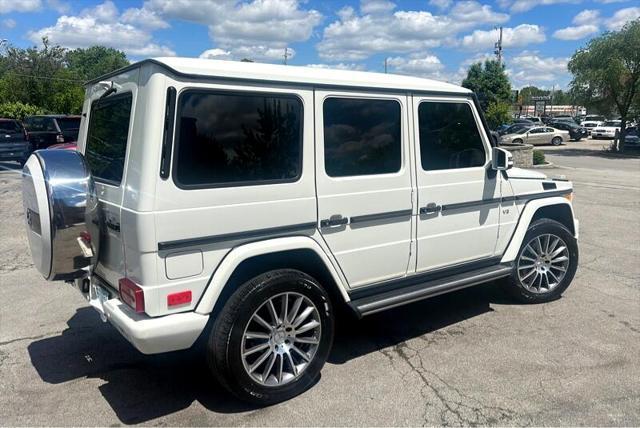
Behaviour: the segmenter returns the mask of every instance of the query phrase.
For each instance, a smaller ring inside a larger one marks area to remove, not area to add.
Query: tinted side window
[[[323,104],[324,126],[324,144],[325,170],[328,175],[334,177],[392,173],[399,171],[401,167],[401,108],[399,103],[394,100],[352,99],[343,98],[328,98]]]
[[[54,119],[49,117],[31,117],[26,120],[25,124],[28,130],[34,132],[56,132],[58,131],[55,124]]]
[[[301,175],[302,117],[302,103],[297,97],[285,95],[217,92],[205,91],[187,91],[180,96],[178,111],[178,129],[177,158],[175,162],[174,177],[179,185],[197,187],[248,184],[263,184],[277,182],[295,181]]]
[[[427,171],[434,170],[463,168],[483,166],[486,160],[485,149],[470,107],[467,103],[433,102],[422,102],[418,109],[419,133],[422,168]]]
[[[131,113],[132,95],[130,92],[119,95],[115,95],[92,102],[87,137],[86,151],[85,155],[93,175],[97,180],[119,185],[122,179]]]

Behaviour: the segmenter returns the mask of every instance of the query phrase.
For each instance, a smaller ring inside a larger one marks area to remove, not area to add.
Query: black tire
[[[523,140],[521,139],[515,139],[514,141],[513,139],[513,144],[523,144]]]
[[[207,361],[211,371],[220,384],[241,400],[260,405],[269,405],[284,401],[301,394],[315,383],[328,356],[333,342],[334,326],[334,316],[329,295],[315,279],[300,271],[289,269],[281,269],[264,273],[248,281],[239,287],[231,296],[213,324],[207,345]],[[280,386],[270,386],[262,385],[251,378],[243,364],[242,354],[243,338],[246,328],[255,312],[269,299],[284,292],[295,292],[309,298],[319,312],[321,333],[319,343],[314,355],[304,370],[300,374],[298,378]]]
[[[551,140],[551,144],[555,146],[558,146],[562,144],[563,142],[562,138],[560,137],[555,137]]]
[[[548,219],[540,219],[531,224],[524,237],[522,245],[515,260],[511,276],[506,279],[503,284],[509,294],[518,301],[522,303],[542,303],[552,301],[558,299],[570,284],[575,274],[578,265],[579,253],[576,239],[570,231],[562,224],[554,220]],[[566,244],[569,256],[569,260],[565,275],[557,285],[548,292],[536,293],[527,290],[520,279],[518,273],[518,263],[527,244],[533,239],[540,235],[551,234],[561,238]]]

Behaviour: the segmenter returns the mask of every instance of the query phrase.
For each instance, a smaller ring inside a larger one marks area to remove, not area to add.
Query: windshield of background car
[[[602,126],[613,127],[618,127],[622,124],[621,123],[620,121],[605,121],[604,125]]]
[[[79,129],[80,125],[80,118],[71,117],[73,118],[57,118],[58,126],[60,127],[61,131],[66,133],[75,131],[76,133]]]
[[[92,103],[90,112],[85,155],[93,174],[97,181],[102,181],[110,184],[119,185],[122,179],[124,168],[129,126],[131,117],[132,94],[128,92],[97,100]]]
[[[22,132],[22,128],[18,122],[11,120],[8,120],[4,121],[0,121],[0,133],[11,134],[15,134],[20,133]]]
[[[31,117],[26,119],[24,123],[29,132],[59,132],[52,117]]]

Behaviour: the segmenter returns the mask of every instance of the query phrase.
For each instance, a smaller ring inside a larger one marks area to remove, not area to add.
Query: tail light
[[[144,298],[144,294],[142,288],[131,280],[127,278],[121,278],[119,281],[119,291],[120,297],[122,301],[133,309],[138,313],[143,313],[145,308]]]
[[[64,136],[60,134],[59,134],[57,135],[56,136],[56,142],[59,143],[64,143]]]

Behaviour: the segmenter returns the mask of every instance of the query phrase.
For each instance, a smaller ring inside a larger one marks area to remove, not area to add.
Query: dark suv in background
[[[587,138],[588,134],[587,128],[578,125],[574,122],[571,122],[563,120],[553,120],[548,123],[549,127],[550,126],[557,129],[564,130],[569,132],[570,139],[577,141],[583,138]]]
[[[23,165],[31,152],[31,145],[28,140],[26,131],[20,122],[14,119],[10,119],[0,118],[0,161],[16,161]]]
[[[24,125],[28,132],[29,141],[32,143],[34,150],[43,149],[55,144],[74,142],[77,141],[81,118],[80,116],[58,115],[40,115],[38,116],[29,116],[25,118]]]

